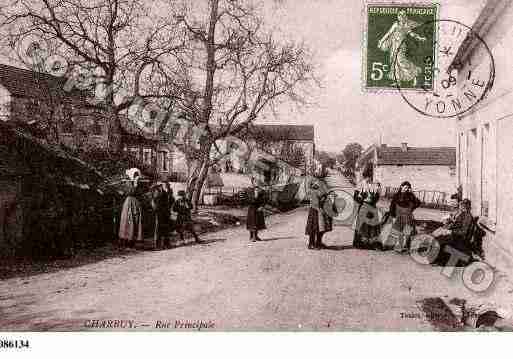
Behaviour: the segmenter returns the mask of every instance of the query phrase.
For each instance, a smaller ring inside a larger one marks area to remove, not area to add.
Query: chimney
[[[405,142],[401,143],[401,148],[402,152],[407,152],[408,149],[407,144],[408,143]]]

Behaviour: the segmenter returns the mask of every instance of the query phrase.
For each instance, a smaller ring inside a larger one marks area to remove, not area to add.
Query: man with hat
[[[173,211],[177,213],[176,225],[176,229],[179,234],[181,241],[184,241],[184,233],[186,230],[192,234],[194,238],[197,243],[201,243],[199,238],[195,231],[191,213],[192,209],[192,204],[190,200],[186,198],[186,193],[182,190],[177,193],[178,197],[176,201],[173,206]]]

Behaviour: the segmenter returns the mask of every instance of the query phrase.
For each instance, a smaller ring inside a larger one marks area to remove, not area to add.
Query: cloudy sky
[[[407,105],[397,93],[370,94],[363,92],[361,75],[363,30],[364,0],[281,0],[281,8],[271,4],[267,10],[267,18],[277,24],[287,37],[299,40],[304,40],[315,52],[320,72],[324,79],[324,88],[315,94],[317,106],[309,108],[301,113],[284,112],[278,120],[283,123],[314,124],[316,131],[316,141],[318,148],[333,151],[340,151],[347,143],[355,141],[365,146],[379,141],[381,136],[383,142],[392,146],[406,141],[413,146],[454,146],[453,120],[428,118],[419,114]],[[456,20],[471,26],[485,2],[484,0],[441,0],[440,5],[440,18]],[[266,118],[265,122],[273,121]]]

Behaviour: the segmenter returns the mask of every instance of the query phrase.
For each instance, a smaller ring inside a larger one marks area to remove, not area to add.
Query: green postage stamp
[[[428,90],[433,89],[433,67],[436,61],[435,56],[435,51],[438,8],[437,4],[368,3],[366,7],[365,19],[366,29],[363,72],[365,88],[369,90],[375,89]]]

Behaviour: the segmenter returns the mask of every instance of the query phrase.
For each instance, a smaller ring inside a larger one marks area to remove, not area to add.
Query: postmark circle
[[[433,48],[433,56],[425,58],[423,66],[419,72],[423,75],[420,81],[424,81],[420,90],[407,82],[401,80],[401,66],[402,56],[409,51],[406,39],[402,41],[397,51],[393,68],[397,88],[403,99],[407,104],[420,114],[435,118],[450,118],[463,115],[471,110],[486,97],[493,86],[495,78],[495,62],[491,51],[486,43],[471,27],[454,20],[439,19],[422,24],[412,29],[413,36],[421,38],[425,29],[432,29],[434,24],[438,30],[438,37]],[[467,56],[461,61],[462,54],[458,53],[462,43],[463,46],[472,45],[474,50],[481,49],[484,55],[478,63],[472,64],[472,57]]]

